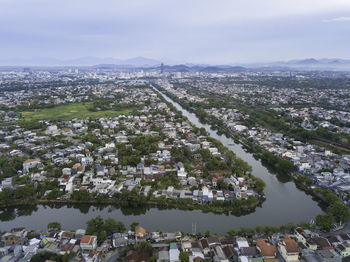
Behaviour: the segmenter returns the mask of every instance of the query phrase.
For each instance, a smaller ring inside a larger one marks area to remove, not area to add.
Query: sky
[[[350,0],[121,0],[0,0],[0,63],[15,64],[24,59],[36,59],[40,56],[61,59],[73,59],[83,57],[108,57],[124,59],[140,56],[177,63],[196,63],[223,64],[280,61],[313,57],[318,58],[339,58],[350,59]]]

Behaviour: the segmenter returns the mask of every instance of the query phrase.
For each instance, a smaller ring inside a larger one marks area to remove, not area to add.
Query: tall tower
[[[160,73],[163,74],[164,70],[164,65],[165,64],[161,63],[160,68]]]

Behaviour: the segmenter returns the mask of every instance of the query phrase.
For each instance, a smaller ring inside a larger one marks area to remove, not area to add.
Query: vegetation
[[[323,190],[316,188],[315,193],[323,200],[325,207],[326,213],[317,216],[315,221],[316,225],[326,230],[330,229],[334,223],[342,224],[348,222],[350,215],[349,207],[342,202],[337,195],[332,193],[327,190]]]
[[[47,226],[48,230],[51,231],[60,231],[61,229],[61,224],[58,222],[50,222]]]
[[[130,224],[130,229],[131,231],[135,231],[137,227],[139,224],[138,222],[134,222]]]
[[[185,252],[180,252],[179,256],[180,262],[189,262],[189,255]]]
[[[87,225],[86,234],[90,235],[94,235],[98,237],[98,242],[101,243],[105,241],[108,235],[119,232],[124,232],[126,229],[125,225],[121,222],[111,218],[104,220],[101,216],[97,216],[96,218],[91,219],[87,221]]]
[[[122,114],[127,115],[132,112],[133,108],[125,108],[121,110],[115,111],[117,110],[106,110],[96,111],[90,110],[94,107],[92,102],[83,102],[81,103],[74,103],[56,106],[52,108],[37,109],[30,111],[22,111],[21,113],[26,121],[41,120],[49,120],[53,121],[62,120],[70,120],[74,118],[82,119],[89,118],[112,117],[117,116]]]
[[[4,178],[8,177],[12,177],[16,175],[17,175],[19,170],[22,170],[22,165],[23,161],[27,158],[23,157],[15,156],[11,158],[0,156],[0,170],[3,172],[0,172],[0,181]]]
[[[71,260],[75,255],[74,253],[69,253],[71,254],[66,253],[65,255],[61,255],[51,252],[50,252],[44,251],[46,252],[41,252],[33,256],[30,261],[37,262],[41,262],[51,260],[49,261],[63,262],[67,262]]]

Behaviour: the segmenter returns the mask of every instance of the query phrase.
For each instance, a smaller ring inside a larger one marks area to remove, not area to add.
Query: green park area
[[[126,115],[132,112],[133,108],[131,108],[120,110],[109,110],[97,111],[93,110],[93,102],[86,102],[84,103],[75,103],[57,106],[52,108],[36,109],[32,111],[24,111],[20,112],[25,120],[29,121],[38,120],[70,120],[75,118],[80,119],[84,119],[90,117],[90,118],[113,117],[120,115]]]

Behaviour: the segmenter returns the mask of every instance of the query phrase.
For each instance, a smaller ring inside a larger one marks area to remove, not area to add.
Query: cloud
[[[323,20],[323,22],[328,22],[326,23],[333,22],[350,22],[350,16],[346,17],[342,16],[344,17],[339,17],[328,19]]]
[[[0,0],[0,60],[20,57],[49,56],[61,59],[89,56],[104,57],[114,57],[124,59],[136,56],[145,56],[157,59],[165,58],[180,60],[184,62],[217,63],[228,63],[232,61],[287,59],[297,57],[342,57],[350,55],[346,44],[350,41],[349,29],[344,21],[349,21],[350,0],[295,0],[291,1],[271,0],[222,0],[218,1],[206,0],[135,0],[131,1],[119,0],[50,0]],[[341,27],[339,23],[321,23],[326,22],[344,22]]]

